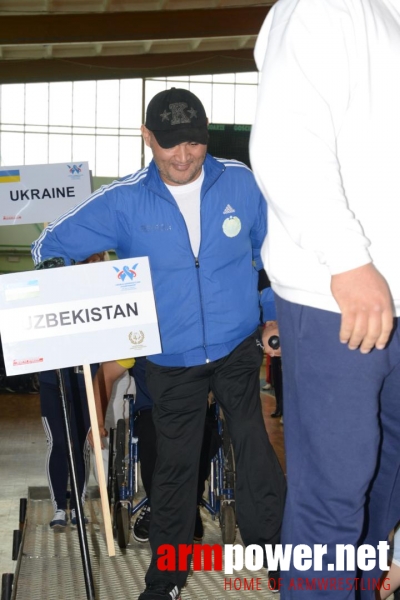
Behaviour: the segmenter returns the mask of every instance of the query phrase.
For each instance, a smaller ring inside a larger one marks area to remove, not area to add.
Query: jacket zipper
[[[206,358],[206,363],[210,363],[210,359],[208,358],[206,346],[205,341],[205,330],[204,315],[202,297],[200,279],[199,270],[200,266],[199,262],[198,257],[195,257],[195,267],[197,271],[197,275],[199,291],[200,296],[201,314],[202,319],[203,335],[203,347],[205,352]]]
[[[211,362],[207,354],[206,346],[205,333],[204,313],[200,280],[199,271],[200,266],[199,262],[198,257],[195,257],[191,246],[189,234],[185,219],[181,213],[175,199],[172,198],[173,202],[171,202],[171,198],[167,197],[163,194],[161,194],[159,190],[153,189],[152,191],[175,206],[184,222],[187,234],[188,243],[193,256],[195,261],[195,267],[197,271],[198,286],[199,290],[200,300],[200,306],[202,322],[203,334],[203,346],[206,358],[206,364]],[[203,198],[210,188],[212,184],[210,184],[203,192],[200,199],[200,246],[201,248],[201,235],[202,231],[201,220],[201,206]]]
[[[202,324],[203,336],[203,348],[205,353],[206,359],[206,363],[211,362],[207,354],[205,335],[205,327],[202,294],[199,271],[200,265],[198,258],[199,257],[195,257],[192,249],[188,230],[186,222],[176,202],[174,201],[175,208],[179,212],[180,216],[184,223],[187,235],[188,244],[193,257],[195,262],[195,266],[197,273],[198,288],[199,292],[200,302],[200,307]],[[201,222],[201,204],[200,207],[200,244],[199,251],[200,253],[201,241],[201,229],[202,231]]]

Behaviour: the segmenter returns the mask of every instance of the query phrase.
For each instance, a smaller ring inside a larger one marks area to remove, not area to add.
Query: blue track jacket
[[[204,166],[204,179],[201,191],[201,241],[198,258],[193,254],[185,221],[174,199],[160,177],[156,164],[152,161],[147,168],[107,186],[103,186],[84,201],[51,223],[32,245],[32,253],[35,264],[52,257],[63,257],[67,266],[73,261],[82,261],[95,252],[114,249],[120,259],[143,256],[149,256],[163,352],[148,358],[159,365],[186,367],[203,364],[226,356],[247,337],[255,331],[260,322],[260,295],[257,288],[258,270],[262,268],[260,252],[266,232],[266,203],[250,170],[242,162],[214,158],[207,154]],[[264,320],[276,319],[272,292],[269,288],[261,294]]]

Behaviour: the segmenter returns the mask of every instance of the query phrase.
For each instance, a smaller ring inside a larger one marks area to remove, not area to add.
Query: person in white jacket
[[[336,544],[377,546],[379,541],[385,541],[398,520],[400,500],[400,334],[397,322],[400,309],[400,6],[399,0],[279,0],[270,11],[256,42],[255,57],[261,77],[257,110],[250,143],[251,163],[262,192],[267,199],[269,229],[263,257],[277,300],[283,363],[288,490],[283,529],[283,543],[326,546],[326,553],[306,571],[298,564],[282,572],[282,599],[333,597],[338,600],[374,597],[374,578],[378,578],[381,569],[378,560],[366,561],[341,569],[336,556]],[[296,583],[297,579],[315,581],[316,589],[303,590]]]

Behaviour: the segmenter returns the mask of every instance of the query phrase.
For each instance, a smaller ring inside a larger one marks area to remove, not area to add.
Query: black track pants
[[[188,368],[161,367],[150,362],[147,366],[146,381],[154,403],[153,418],[157,434],[157,449],[158,455],[152,487],[152,520],[150,530],[150,541],[153,557],[145,579],[147,583],[158,579],[169,580],[182,587],[188,576],[189,562],[186,571],[159,571],[157,567],[157,550],[163,544],[169,544],[177,548],[179,544],[191,544],[193,539],[197,490],[197,478],[209,388],[213,391],[223,409],[234,448],[236,464],[236,505],[239,528],[245,544],[275,543],[279,541],[286,485],[284,476],[265,429],[261,410],[259,376],[263,353],[256,333],[244,341],[226,357],[210,363]]]

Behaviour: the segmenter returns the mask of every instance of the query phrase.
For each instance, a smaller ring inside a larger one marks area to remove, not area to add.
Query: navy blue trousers
[[[339,341],[340,314],[297,305],[277,298],[278,316],[282,346],[283,380],[285,403],[285,436],[288,489],[282,535],[283,544],[327,544],[328,553],[323,559],[322,571],[312,569],[305,571],[293,569],[282,573],[283,583],[282,600],[301,598],[370,599],[374,597],[373,590],[366,589],[380,574],[379,566],[365,572],[328,570],[328,563],[334,564],[336,544],[370,544],[376,547],[380,540],[385,540],[400,517],[400,334],[396,319],[392,338],[386,349],[363,355],[358,351],[351,351]],[[330,579],[339,589],[315,590],[299,589],[295,584],[298,578],[304,583],[305,578]],[[352,582],[355,577],[362,577],[364,582]]]
[[[55,371],[45,371],[39,374],[40,384],[40,398],[42,419],[47,441],[46,471],[48,479],[51,500],[55,511],[59,509],[66,510],[67,504],[67,490],[69,471],[66,438],[59,394],[59,388]],[[90,449],[87,439],[90,423],[83,373],[75,374],[72,368],[62,370],[65,384],[65,388],[70,410],[71,432],[75,456],[78,483],[82,496],[82,503],[85,499],[86,486],[90,465]],[[70,508],[75,508],[76,500],[72,493],[71,497]]]

